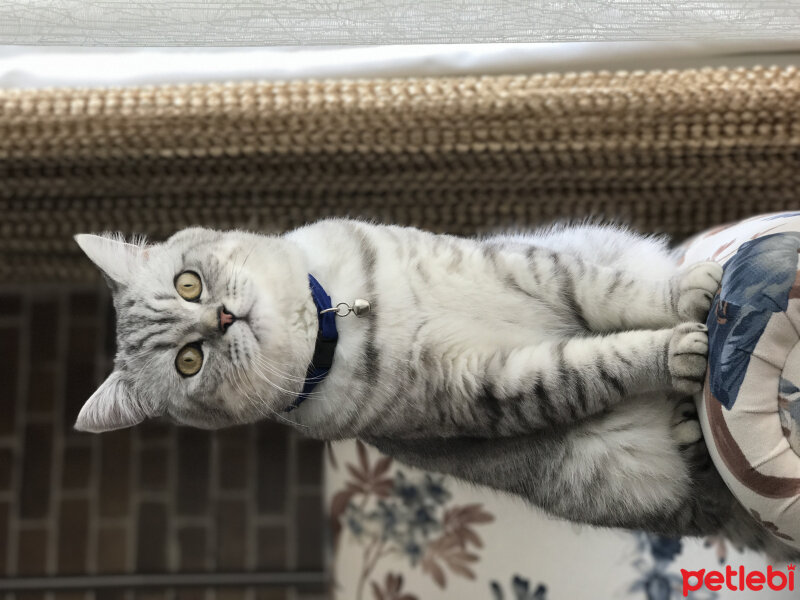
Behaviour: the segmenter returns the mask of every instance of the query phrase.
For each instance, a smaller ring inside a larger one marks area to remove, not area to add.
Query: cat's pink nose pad
[[[224,306],[219,307],[218,314],[218,322],[220,331],[224,334],[227,330],[230,325],[236,320],[236,316],[231,313],[229,313]]]

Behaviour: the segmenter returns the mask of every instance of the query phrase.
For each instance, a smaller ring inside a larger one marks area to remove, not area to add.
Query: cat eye
[[[202,350],[198,344],[190,344],[183,347],[178,354],[175,361],[176,368],[181,375],[185,377],[189,377],[198,373],[201,368],[203,361],[203,354]]]
[[[188,301],[198,301],[202,292],[202,283],[197,273],[190,271],[184,271],[177,276],[174,283],[176,290],[182,298]]]

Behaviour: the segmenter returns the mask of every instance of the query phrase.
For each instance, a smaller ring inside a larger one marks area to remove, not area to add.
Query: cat
[[[321,440],[361,438],[402,461],[521,496],[557,517],[599,526],[615,526],[673,535],[723,534],[741,543],[783,556],[789,551],[744,514],[709,463],[690,395],[700,390],[705,375],[708,343],[704,321],[723,274],[720,265],[709,261],[680,269],[664,238],[639,235],[619,226],[556,225],[533,232],[470,239],[332,218],[277,236],[193,228],[180,231],[161,244],[130,243],[110,235],[77,235],[76,241],[109,282],[117,317],[117,353],[113,372],[84,405],[75,425],[78,430],[100,432],[134,425],[149,417],[163,417],[184,425],[213,429],[273,417]],[[346,316],[358,305],[361,316]]]

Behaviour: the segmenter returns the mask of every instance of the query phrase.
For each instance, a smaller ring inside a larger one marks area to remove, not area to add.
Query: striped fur
[[[522,496],[556,515],[590,523],[684,533],[706,533],[724,528],[731,503],[722,485],[712,501],[699,499],[693,460],[700,436],[696,421],[687,418],[675,398],[698,390],[706,369],[707,338],[701,323],[722,273],[718,266],[707,262],[679,272],[663,240],[639,236],[618,228],[590,226],[556,227],[528,234],[466,239],[345,220],[327,220],[278,236],[196,229],[183,230],[159,246],[128,245],[109,237],[79,236],[77,241],[111,281],[118,318],[118,350],[114,372],[85,405],[76,426],[93,432],[127,426],[160,414],[184,424],[210,428],[274,417],[322,440],[360,437],[409,462]],[[312,353],[318,324],[305,277],[311,272],[337,303],[363,296],[373,305],[368,317],[339,319],[340,340],[330,375],[297,411],[282,413],[300,389]],[[204,365],[197,375],[186,379],[175,372],[175,355],[186,343],[203,341]],[[185,269],[197,272],[205,290],[199,302],[186,302],[175,293],[173,279]],[[240,318],[224,334],[213,319],[222,304]],[[718,516],[708,511],[724,504]]]

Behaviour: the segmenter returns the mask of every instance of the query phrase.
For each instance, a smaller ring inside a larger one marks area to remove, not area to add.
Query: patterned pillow
[[[724,276],[708,317],[709,337],[709,371],[703,395],[697,399],[705,436],[715,464],[738,499],[769,529],[786,543],[800,549],[800,417],[800,212],[791,212],[760,216],[735,224],[714,229],[687,242],[683,261],[690,263],[713,259],[724,265]]]

